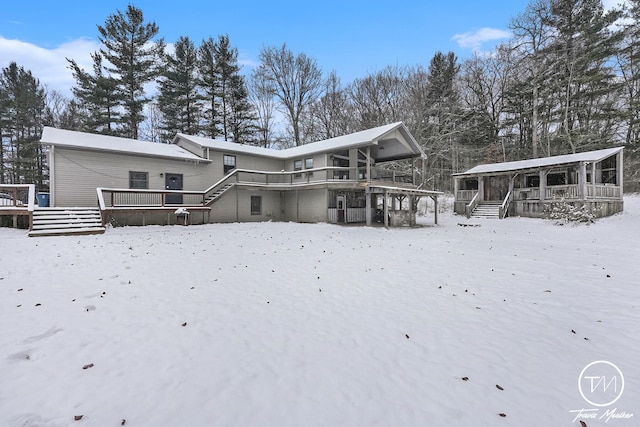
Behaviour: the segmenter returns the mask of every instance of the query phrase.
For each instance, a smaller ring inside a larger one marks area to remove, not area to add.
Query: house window
[[[566,174],[564,173],[549,173],[547,176],[547,184],[548,186],[561,185],[565,185],[566,183]]]
[[[527,175],[526,178],[526,187],[529,188],[535,188],[539,187],[540,182],[540,178],[539,174],[534,174],[536,175]]]
[[[251,196],[251,215],[261,215],[261,196]]]
[[[294,163],[294,169],[295,171],[299,171],[302,170],[302,160],[295,160]],[[301,177],[301,175],[300,173],[296,173],[294,176],[297,178]]]
[[[305,169],[313,169],[313,158],[306,158],[305,161]],[[307,172],[307,176],[313,176],[313,172]]]
[[[224,174],[230,173],[229,172],[236,168],[236,156],[234,155],[223,155],[223,158]]]
[[[149,184],[148,177],[148,172],[129,171],[129,189],[149,189],[148,182]]]

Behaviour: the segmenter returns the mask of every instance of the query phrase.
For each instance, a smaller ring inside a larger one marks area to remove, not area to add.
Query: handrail
[[[477,192],[469,203],[470,204],[465,205],[465,213],[467,218],[470,218],[471,214],[479,202],[479,192]]]
[[[12,201],[12,207],[22,206],[26,205],[29,212],[33,212],[35,209],[35,184],[0,184],[0,192],[6,191],[7,192],[11,191]],[[27,190],[27,199],[25,202],[24,197],[18,197],[18,189]]]
[[[500,207],[499,216],[500,219],[503,219],[507,213],[508,207],[511,201],[512,195],[512,191],[509,191],[505,197]]]

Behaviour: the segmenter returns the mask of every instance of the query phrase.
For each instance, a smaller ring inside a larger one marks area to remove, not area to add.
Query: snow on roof
[[[203,159],[184,149],[174,144],[167,144],[155,143],[111,136],[58,129],[49,127],[44,127],[41,143],[55,146],[70,147],[89,150],[119,152],[157,157],[161,157],[188,160],[209,162],[209,160]]]
[[[479,165],[462,173],[452,174],[455,176],[470,175],[474,175],[512,171],[526,169],[533,169],[557,165],[581,162],[597,162],[618,153],[623,147],[614,148],[584,152],[580,153],[563,155],[517,161]]]
[[[413,137],[402,122],[394,123],[346,135],[282,150],[269,149],[201,137],[182,134],[178,134],[174,142],[181,138],[199,145],[205,148],[211,148],[215,149],[282,159],[287,159],[299,157],[341,149],[341,150],[370,144],[375,141],[382,139],[396,131],[401,133],[402,139],[408,144],[407,153],[412,155],[424,153]]]

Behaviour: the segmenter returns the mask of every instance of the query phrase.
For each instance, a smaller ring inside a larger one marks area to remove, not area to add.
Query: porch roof
[[[462,173],[453,174],[453,176],[463,176],[480,175],[515,171],[548,167],[583,162],[598,162],[618,153],[623,150],[623,146],[614,148],[584,152],[580,153],[525,160],[500,163],[488,164],[479,165]]]
[[[181,139],[194,143],[202,147],[221,151],[246,154],[286,160],[322,153],[329,153],[342,150],[369,146],[373,147],[371,154],[375,161],[386,161],[403,159],[425,155],[420,146],[402,122],[394,123],[346,135],[281,150],[271,149],[183,134],[177,134],[173,142],[177,145]]]

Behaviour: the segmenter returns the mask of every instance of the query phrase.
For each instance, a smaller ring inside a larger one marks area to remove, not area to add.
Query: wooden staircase
[[[105,229],[102,224],[101,215],[98,208],[38,208],[33,211],[33,223],[32,228],[29,233],[29,237],[44,236],[76,235],[99,234],[105,233]]]
[[[499,201],[483,201],[478,203],[474,209],[471,214],[471,218],[500,219],[500,208],[503,202]]]
[[[229,183],[222,186],[215,191],[206,198],[204,205],[207,206],[211,204],[220,197],[234,185],[233,183]]]

